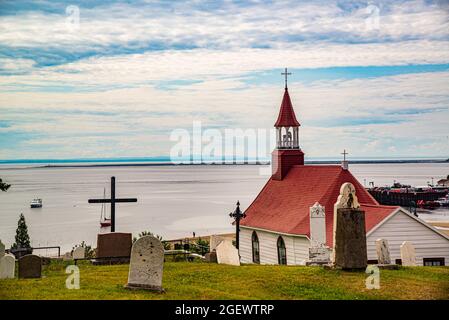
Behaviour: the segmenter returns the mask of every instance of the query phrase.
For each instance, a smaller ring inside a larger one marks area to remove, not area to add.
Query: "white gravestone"
[[[0,258],[2,258],[5,254],[5,246],[1,241],[0,239]]]
[[[391,264],[390,251],[389,253],[388,241],[385,239],[378,239],[375,241],[376,245],[376,249],[378,260],[378,264],[382,265],[386,265]]]
[[[125,287],[129,289],[143,289],[152,291],[163,292],[162,283],[164,256],[164,249],[160,240],[152,236],[145,236],[138,239],[132,246],[129,270],[128,283]]]
[[[310,227],[311,247],[320,247],[326,244],[326,232],[325,211],[325,207],[316,202],[310,209]]]
[[[210,238],[209,248],[210,252],[213,252],[216,248],[224,239],[223,237],[216,235],[211,235]]]
[[[231,240],[223,240],[216,248],[217,262],[220,264],[225,264],[237,266],[240,266],[240,260],[238,251],[233,245]]]
[[[400,253],[403,267],[404,266],[416,266],[416,256],[415,249],[413,245],[410,241],[405,241],[401,244],[400,249]]]
[[[0,279],[16,278],[15,277],[15,256],[11,254],[7,254],[0,258]]]
[[[85,257],[85,247],[80,246],[80,247],[75,248],[73,251],[73,259],[84,259]]]
[[[66,252],[63,256],[63,261],[69,261],[73,260],[72,254],[70,252]]]

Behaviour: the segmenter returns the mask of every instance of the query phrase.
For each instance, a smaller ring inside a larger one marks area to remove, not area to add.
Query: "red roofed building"
[[[449,238],[400,207],[380,205],[366,190],[349,171],[346,162],[341,165],[304,165],[304,155],[299,144],[299,124],[286,86],[278,118],[275,124],[276,132],[276,148],[272,154],[272,175],[258,195],[245,212],[247,217],[241,220],[240,245],[239,249],[242,263],[279,264],[302,265],[309,261],[309,250],[311,243],[310,209],[316,202],[324,207],[325,215],[321,229],[326,246],[333,248],[333,209],[343,183],[349,182],[354,185],[361,208],[365,213],[367,237],[368,260],[377,260],[375,239],[382,238],[388,240],[393,263],[400,258],[400,246],[403,241],[411,241],[415,247],[417,265],[442,263],[449,264]]]

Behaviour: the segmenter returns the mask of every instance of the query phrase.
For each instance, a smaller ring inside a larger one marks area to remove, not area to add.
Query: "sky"
[[[192,123],[200,121],[203,128],[270,129],[276,120],[284,89],[283,68],[289,67],[289,91],[299,121],[301,146],[307,157],[338,157],[344,148],[352,157],[381,157],[385,158],[416,157],[449,157],[449,1],[198,1],[130,1],[0,1],[0,159],[48,159],[146,157],[168,156],[174,144],[169,135],[176,129],[192,130]]]

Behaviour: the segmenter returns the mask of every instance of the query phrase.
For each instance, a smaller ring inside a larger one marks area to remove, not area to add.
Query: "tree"
[[[12,246],[11,249],[30,249],[28,250],[22,251],[18,251],[16,255],[16,259],[26,254],[28,254],[32,253],[31,245],[30,242],[30,238],[28,234],[28,230],[25,219],[25,218],[22,212],[20,215],[20,217],[18,222],[18,226],[16,230],[15,242]]]
[[[3,182],[1,178],[0,179],[0,190],[4,192],[5,192],[9,189],[11,185]]]
[[[162,236],[158,235],[154,235],[152,232],[148,231],[143,231],[138,234],[138,237],[133,237],[133,243],[137,241],[139,238],[150,235],[150,236],[154,236],[159,240],[160,240],[165,250],[169,250],[170,248],[170,244],[163,240]]]

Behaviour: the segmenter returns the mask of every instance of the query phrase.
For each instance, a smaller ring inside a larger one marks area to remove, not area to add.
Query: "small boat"
[[[41,208],[42,206],[42,199],[33,199],[30,204],[30,207],[33,208]]]
[[[106,218],[106,214],[105,212],[106,210],[105,205],[106,204],[102,203],[101,213],[100,220],[100,225],[103,229],[103,227],[107,227],[111,226],[111,220],[110,218]],[[104,199],[105,197],[105,188],[104,190]]]
[[[444,207],[448,207],[449,205],[449,194],[448,194],[444,197],[440,198],[437,200],[436,201],[440,206]]]

